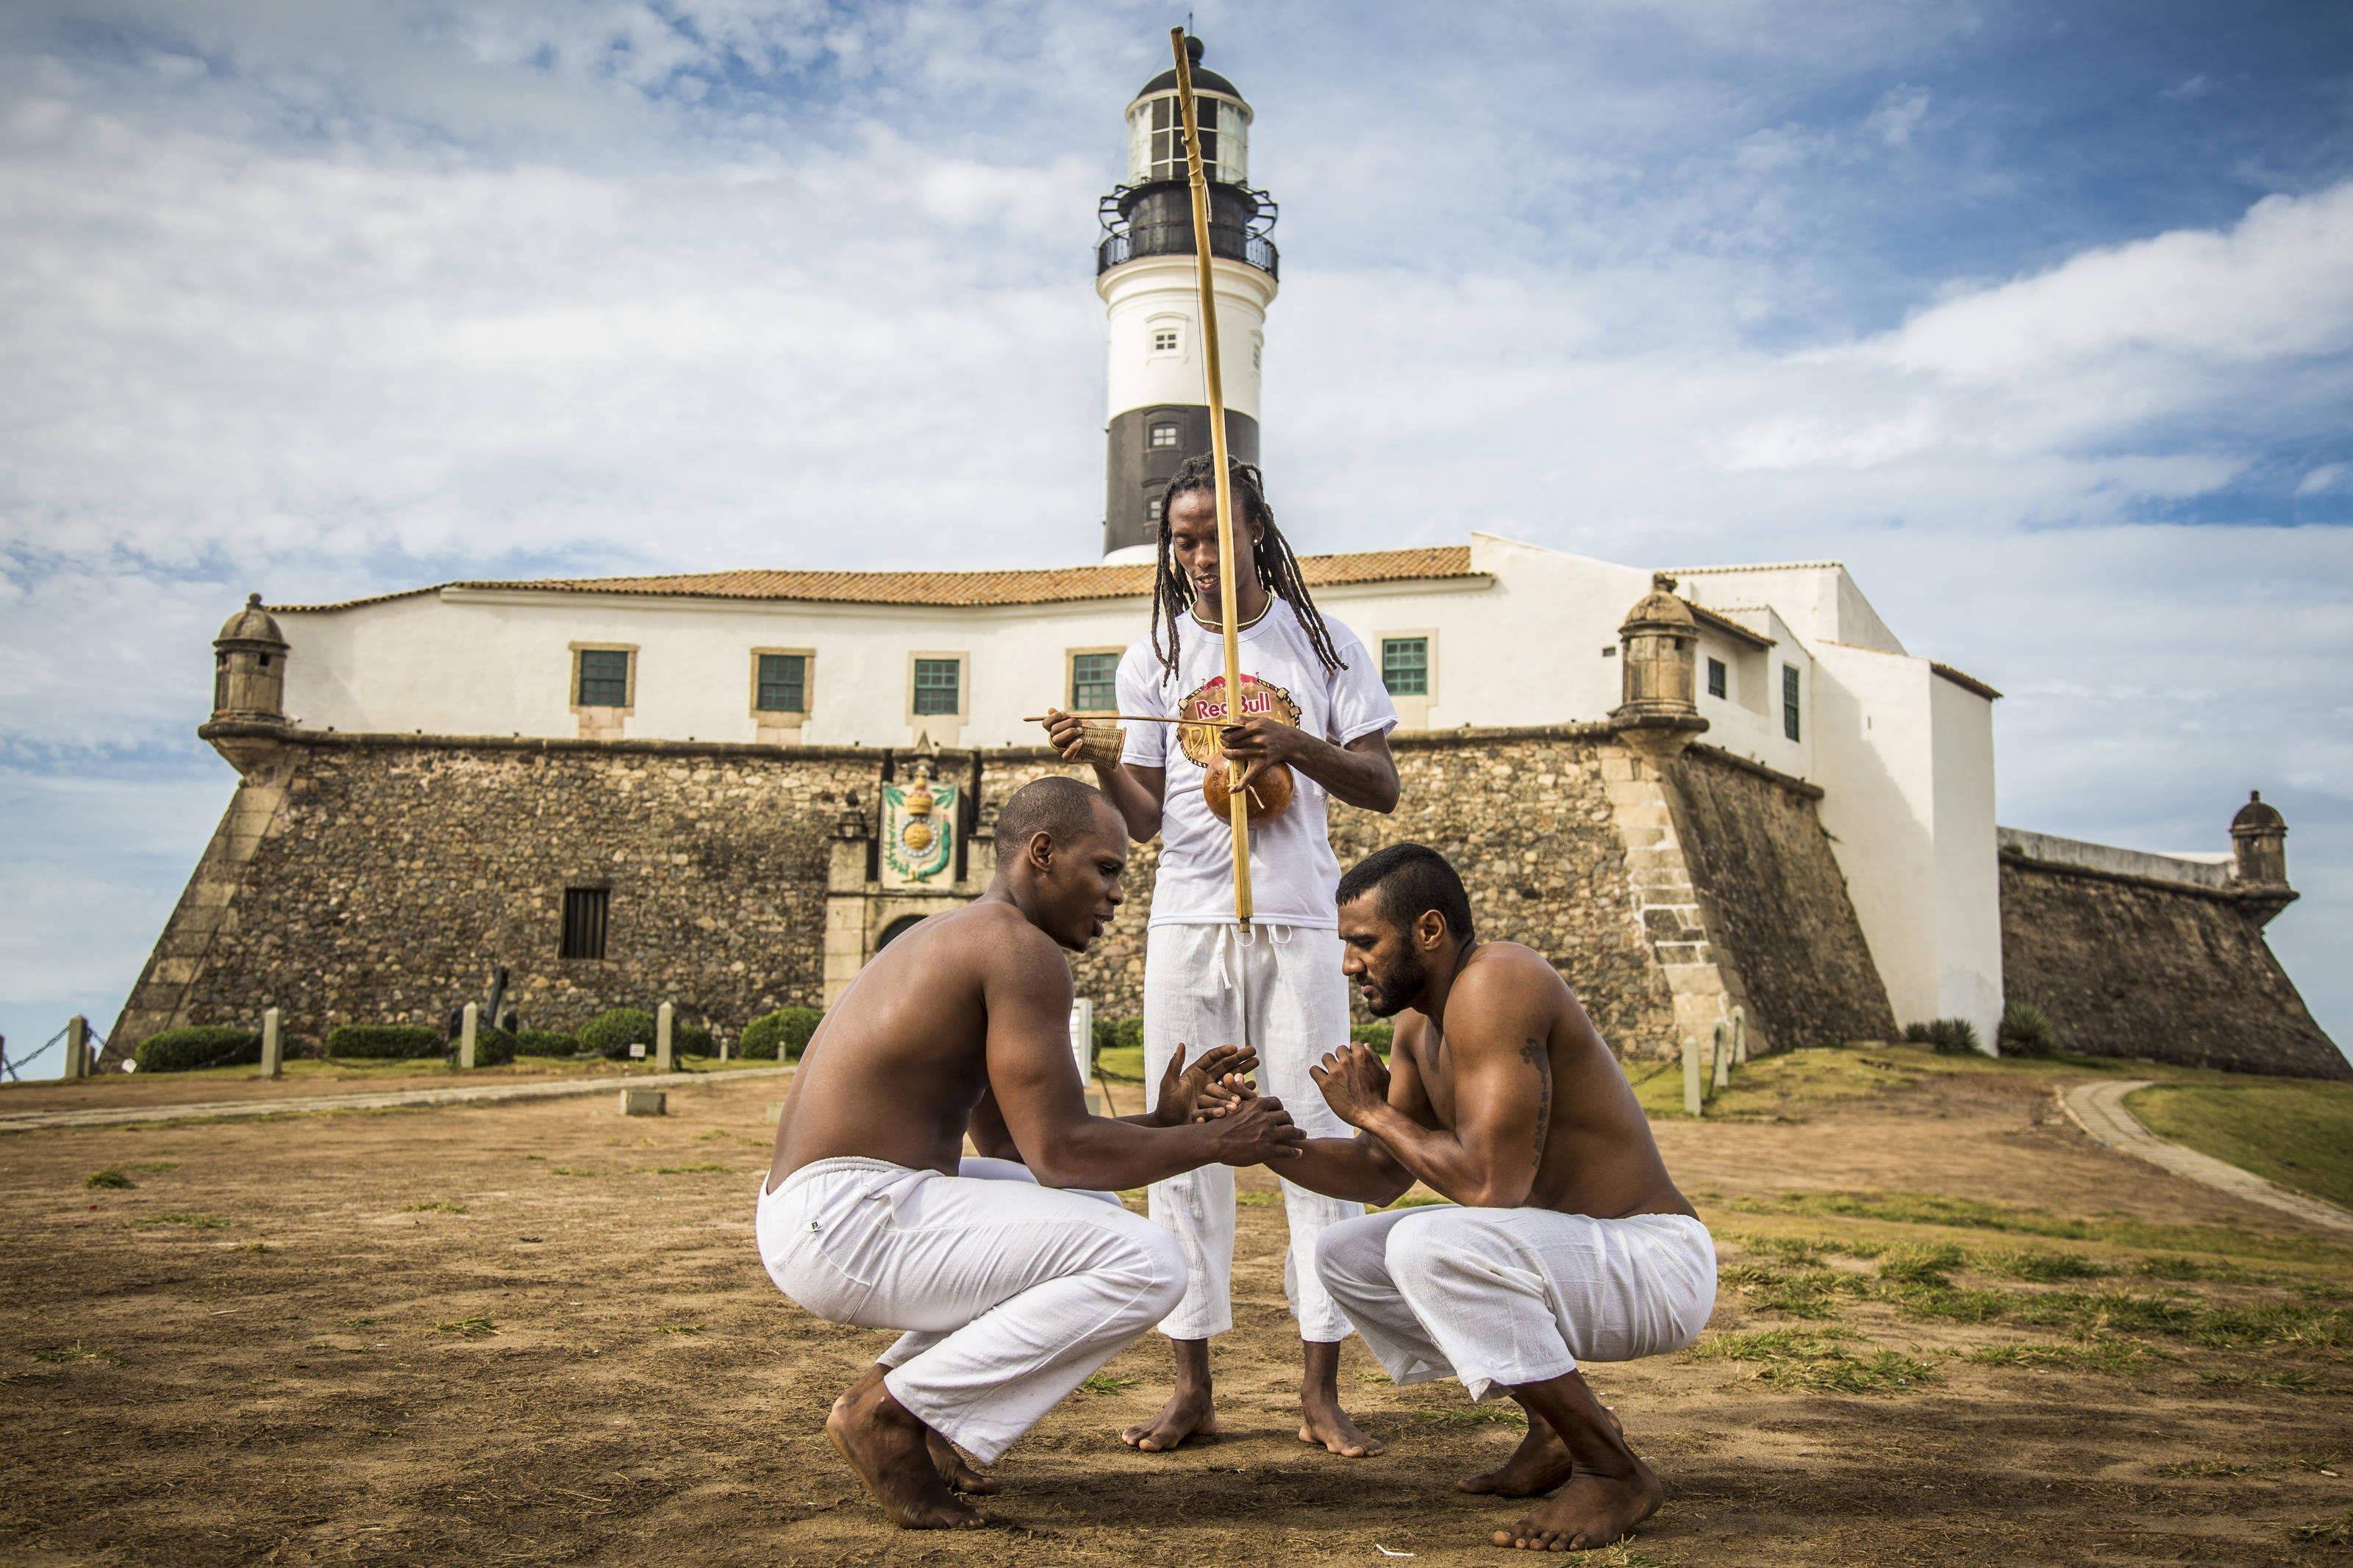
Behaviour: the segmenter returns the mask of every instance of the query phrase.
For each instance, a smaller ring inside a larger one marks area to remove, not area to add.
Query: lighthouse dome
[[[1223,93],[1239,100],[1241,96],[1234,86],[1219,73],[1206,69],[1200,65],[1206,49],[1200,37],[1187,36],[1185,44],[1196,91]],[[1136,95],[1139,99],[1165,91],[1174,92],[1178,85],[1174,66],[1147,81]]]

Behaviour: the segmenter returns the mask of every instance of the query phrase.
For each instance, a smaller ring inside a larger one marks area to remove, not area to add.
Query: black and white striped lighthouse
[[[1185,458],[1211,449],[1203,363],[1188,172],[1174,68],[1148,81],[1127,108],[1127,180],[1102,199],[1097,290],[1106,306],[1109,350],[1108,453],[1103,549],[1106,562],[1152,559],[1156,545],[1161,490]],[[1258,461],[1260,390],[1265,314],[1278,289],[1277,249],[1269,236],[1278,210],[1265,191],[1250,188],[1247,158],[1252,110],[1229,80],[1201,67],[1203,45],[1187,37],[1210,207],[1210,229],[1229,448],[1240,460]]]

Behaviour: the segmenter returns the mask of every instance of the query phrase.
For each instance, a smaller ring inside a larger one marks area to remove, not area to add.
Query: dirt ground
[[[1223,1435],[1210,1446],[1145,1457],[1114,1436],[1157,1405],[1167,1352],[1148,1337],[1007,1457],[994,1531],[917,1537],[881,1524],[818,1430],[828,1404],[888,1339],[812,1321],[774,1291],[753,1252],[752,1213],[781,1079],[673,1089],[666,1120],[624,1120],[607,1097],[503,1106],[16,1133],[0,1139],[0,1554],[8,1563],[1308,1563],[1494,1560],[1485,1537],[1525,1505],[1455,1493],[1455,1478],[1499,1460],[1520,1436],[1509,1405],[1472,1407],[1451,1384],[1396,1389],[1352,1341],[1343,1358],[1343,1391],[1386,1455],[1347,1462],[1295,1441],[1295,1347],[1281,1292],[1282,1210],[1261,1200],[1242,1211],[1235,1331],[1217,1347]],[[2353,1254],[2293,1223],[2098,1149],[2055,1112],[2049,1075],[1916,1080],[1782,1120],[1661,1122],[1666,1158],[1720,1238],[1725,1279],[1710,1332],[1691,1352],[1592,1373],[1672,1491],[1635,1541],[1592,1557],[1615,1564],[2353,1562]],[[85,1186],[102,1169],[135,1186]]]

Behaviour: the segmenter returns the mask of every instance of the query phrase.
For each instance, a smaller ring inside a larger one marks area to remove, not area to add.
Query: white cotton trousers
[[[1603,1220],[1544,1209],[1437,1205],[1373,1214],[1326,1231],[1317,1252],[1317,1272],[1397,1384],[1456,1376],[1477,1402],[1575,1370],[1580,1361],[1628,1361],[1679,1349],[1698,1336],[1712,1311],[1716,1291],[1715,1251],[1704,1226],[1688,1215],[1657,1214]]]
[[[913,1330],[884,1354],[889,1392],[912,1414],[986,1464],[994,1461],[1045,1413],[1173,1307],[1184,1289],[1184,1259],[1166,1234],[1107,1194],[1046,1189],[1011,1162],[965,1160],[956,1176],[863,1158],[836,1158],[804,1166],[759,1199],[756,1230],[763,1262],[780,1290],[805,1309],[835,1323]]]
[[[1247,1044],[1258,1050],[1260,1090],[1277,1099],[1310,1137],[1349,1138],[1356,1134],[1327,1106],[1308,1068],[1348,1040],[1349,1016],[1342,944],[1334,930],[1256,924],[1246,936],[1229,923],[1152,926],[1147,937],[1144,1017],[1146,1089],[1153,1092],[1179,1043],[1191,1061],[1217,1045]],[[1159,1327],[1171,1339],[1203,1340],[1232,1328],[1230,1293],[1236,1215],[1236,1183],[1232,1167],[1210,1164],[1149,1186],[1149,1214],[1183,1248],[1187,1279],[1184,1299]],[[1363,1204],[1325,1196],[1282,1180],[1281,1184],[1290,1237],[1284,1272],[1285,1293],[1303,1340],[1332,1343],[1346,1337],[1349,1324],[1319,1280],[1313,1262],[1317,1240],[1330,1226],[1364,1215]]]

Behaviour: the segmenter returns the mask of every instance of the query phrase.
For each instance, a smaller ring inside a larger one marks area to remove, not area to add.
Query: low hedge
[[[553,1030],[525,1029],[517,1034],[516,1040],[519,1054],[535,1057],[568,1058],[579,1052],[581,1047],[576,1037],[571,1033]]]
[[[476,1036],[475,1066],[479,1068],[507,1065],[514,1061],[519,1047],[516,1037],[502,1029],[491,1025],[479,1025]],[[453,1042],[448,1047],[453,1063],[457,1060],[459,1047]]]
[[[1144,1021],[1138,1016],[1110,1017],[1098,1016],[1092,1025],[1092,1058],[1098,1060],[1103,1052],[1109,1049],[1131,1048],[1140,1050],[1144,1043]]]
[[[1386,1020],[1351,1026],[1350,1040],[1371,1045],[1377,1054],[1385,1058],[1390,1054],[1394,1034],[1394,1026]]]
[[[411,1059],[440,1054],[446,1041],[439,1031],[427,1026],[406,1025],[345,1025],[332,1030],[325,1038],[324,1048],[327,1057],[354,1059]]]
[[[785,1007],[760,1017],[744,1029],[741,1042],[741,1055],[746,1058],[797,1060],[824,1016],[820,1009],[803,1007]]]
[[[652,1013],[643,1009],[622,1007],[610,1009],[582,1027],[577,1034],[580,1048],[613,1059],[626,1058],[631,1044],[642,1044],[650,1052],[654,1044],[655,1022]]]
[[[260,1058],[261,1034],[234,1026],[200,1026],[164,1030],[138,1044],[132,1058],[141,1072],[165,1072],[189,1070],[210,1066],[258,1064]]]

